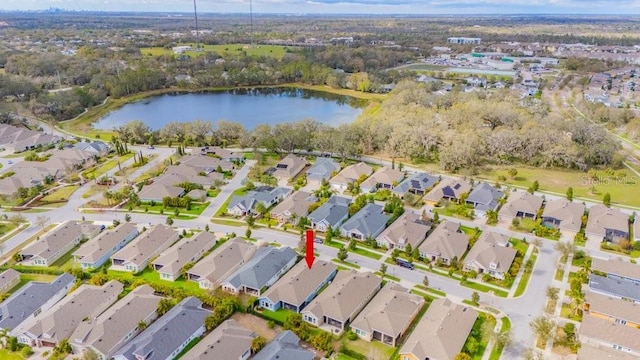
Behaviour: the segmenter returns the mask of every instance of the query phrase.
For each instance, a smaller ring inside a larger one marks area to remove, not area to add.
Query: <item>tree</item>
[[[425,287],[429,287],[429,279],[427,275],[425,275],[422,282]]]
[[[259,352],[266,344],[266,339],[261,336],[256,336],[252,341],[251,346],[251,350],[253,354],[255,354]]]
[[[148,325],[144,320],[140,320],[137,325],[138,330],[143,331]]]
[[[21,214],[14,214],[8,218],[9,222],[13,225],[17,227],[18,226],[22,223],[26,222],[28,220]]]
[[[89,348],[83,351],[82,360],[98,360],[100,359],[96,352],[93,350]]]
[[[384,281],[384,278],[387,272],[387,265],[384,263],[382,263],[379,270],[382,278]]]
[[[165,223],[167,224],[165,225],[172,226],[174,224],[174,220],[170,217],[167,217]]]
[[[245,221],[247,225],[249,228],[253,227],[255,223],[255,219],[253,215],[249,214],[248,214],[245,219]]]
[[[166,298],[164,298],[159,301],[157,308],[157,312],[158,316],[161,316],[167,313],[174,306],[174,302],[170,299]]]
[[[341,247],[338,252],[337,255],[337,257],[339,260],[344,262],[348,257],[348,254],[347,250],[343,247]]]
[[[476,291],[474,291],[471,296],[471,300],[475,305],[479,304],[480,298],[480,296],[478,292]]]
[[[610,207],[611,203],[611,195],[608,193],[606,193],[603,198],[603,203],[606,207]]]
[[[567,259],[568,257],[576,252],[576,247],[574,243],[570,242],[566,241],[568,242],[560,242],[556,243],[555,248],[558,252],[559,251],[564,259]]]
[[[251,237],[252,232],[250,228],[247,228],[245,233],[245,237],[248,239],[252,238]]]
[[[264,217],[268,212],[268,208],[262,202],[258,202],[255,207],[255,211],[259,214]]]
[[[534,192],[539,190],[539,182],[536,180],[535,180],[532,185],[532,190],[533,188]]]
[[[127,214],[125,214],[124,218],[125,222],[130,222],[131,220],[131,216],[128,212]]]
[[[540,340],[542,342],[546,344],[548,340],[552,337],[553,331],[556,325],[555,321],[549,317],[544,315],[539,315],[532,320],[529,325],[533,331]]]
[[[50,219],[44,215],[41,215],[37,217],[36,221],[36,225],[39,227],[44,231],[44,230],[46,226],[50,221]]]
[[[392,260],[395,262],[400,255],[401,251],[397,248],[396,248],[392,251],[391,256]]]
[[[579,316],[582,311],[582,306],[584,302],[584,294],[582,291],[582,282],[578,279],[573,279],[570,284],[570,290],[568,294],[571,299],[571,305],[572,311],[574,315]]]
[[[549,286],[546,290],[546,295],[549,300],[553,301],[557,301],[559,298],[559,291],[560,289],[555,287]]]
[[[332,225],[329,225],[325,233],[325,243],[331,243],[332,241],[333,234],[333,230],[331,226]]]
[[[531,243],[535,248],[539,248],[543,245],[543,241],[539,238],[534,238],[531,242]]]
[[[438,222],[439,224],[439,215],[438,211],[434,211],[433,222],[437,224]]]
[[[567,189],[566,196],[567,200],[572,201],[573,199],[573,189],[574,188],[570,187]]]
[[[510,168],[508,171],[508,173],[511,179],[513,180],[517,176],[518,172],[517,168]]]

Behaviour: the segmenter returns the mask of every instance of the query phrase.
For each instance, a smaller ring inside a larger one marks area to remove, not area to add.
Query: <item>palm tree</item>
[[[258,336],[252,340],[251,349],[252,353],[256,354],[257,353],[266,345],[266,341],[263,337],[259,336]]]
[[[137,328],[141,331],[142,331],[147,328],[148,324],[143,320],[140,320],[138,323]]]

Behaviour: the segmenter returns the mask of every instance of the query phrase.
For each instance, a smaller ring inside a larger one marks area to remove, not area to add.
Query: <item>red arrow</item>
[[[309,269],[311,269],[314,261],[315,260],[314,251],[314,231],[312,230],[307,230],[306,233],[306,254],[305,259]]]

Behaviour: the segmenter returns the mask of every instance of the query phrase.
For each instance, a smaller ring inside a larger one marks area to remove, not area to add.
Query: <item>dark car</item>
[[[414,265],[406,260],[398,258],[397,260],[396,258],[396,263],[398,266],[406,268],[412,270],[414,269]]]

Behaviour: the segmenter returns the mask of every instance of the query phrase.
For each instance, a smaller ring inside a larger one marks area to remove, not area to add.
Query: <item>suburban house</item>
[[[626,360],[637,360],[636,356],[623,352],[619,350],[615,350],[612,346],[602,345],[604,346],[594,346],[588,343],[581,343],[580,347],[577,354],[577,359],[582,360],[601,360],[605,359]]]
[[[97,354],[99,359],[111,359],[115,352],[138,334],[140,330],[139,324],[143,322],[149,324],[158,317],[156,312],[159,303],[162,298],[154,294],[154,289],[148,285],[142,285],[137,287],[96,318],[92,318],[81,322],[69,338],[69,342],[72,346],[75,354],[80,354],[87,350],[92,350]]]
[[[18,341],[24,345],[54,347],[60,340],[67,339],[78,326],[86,319],[94,319],[117,301],[119,295],[124,289],[124,285],[116,280],[112,280],[101,286],[84,284],[40,316],[33,325],[18,336]]]
[[[172,244],[179,239],[179,234],[171,228],[162,224],[158,224],[151,229],[142,234],[116,253],[111,257],[112,263],[111,270],[124,271],[135,273],[143,271],[148,265],[150,260],[158,255]]]
[[[305,168],[307,164],[306,159],[292,154],[290,154],[281,160],[276,164],[275,169],[272,174],[276,179],[283,181],[288,181],[293,179]]]
[[[514,219],[536,219],[539,211],[543,204],[543,198],[524,191],[512,192],[506,202],[501,208],[498,214],[499,219],[502,220],[510,221]]]
[[[616,350],[622,354],[626,354],[634,356],[635,358],[640,357],[640,329],[629,326],[623,323],[612,321],[595,316],[583,316],[582,324],[580,324],[578,337],[580,342],[586,344],[597,347],[604,347]]]
[[[478,316],[477,310],[457,304],[448,299],[435,299],[404,343],[399,352],[399,360],[443,360],[454,359],[457,354],[461,352]]]
[[[272,205],[277,204],[292,193],[292,189],[281,187],[260,186],[251,191],[247,191],[245,195],[234,195],[229,202],[227,209],[228,213],[235,216],[244,216],[250,214],[257,215],[255,208],[258,203],[262,203],[266,208],[270,208]]]
[[[331,263],[320,260],[316,260],[310,270],[307,266],[305,261],[301,261],[262,295],[258,300],[260,307],[273,311],[275,311],[281,308],[294,311],[299,313],[317,294],[321,288],[330,282],[335,276],[337,272],[337,266]]]
[[[448,201],[459,202],[463,194],[467,193],[468,194],[472,187],[470,183],[462,179],[444,178],[430,191],[425,195],[424,200],[428,205],[435,205],[444,200]]]
[[[199,260],[205,252],[213,248],[217,241],[216,236],[212,233],[205,231],[199,233],[191,238],[186,238],[181,240],[173,246],[161,253],[152,263],[153,269],[159,273],[160,279],[164,280],[173,281],[177,280],[182,275],[181,272],[184,266],[189,263],[193,264]]]
[[[482,232],[480,236],[465,258],[464,263],[464,271],[475,271],[479,274],[486,273],[497,279],[504,279],[505,275],[509,270],[518,251],[511,247],[508,236],[487,230]]]
[[[280,224],[289,223],[297,224],[297,221],[302,217],[307,217],[309,206],[318,200],[310,193],[302,191],[298,191],[286,198],[272,209],[270,212],[272,219],[277,219]]]
[[[184,355],[184,359],[193,360],[230,359],[234,360],[247,360],[251,354],[251,347],[253,340],[257,335],[252,331],[244,327],[232,319],[228,319],[221,324],[205,337],[201,340],[190,350]]]
[[[83,240],[90,239],[96,236],[102,230],[101,226],[86,222],[66,221],[20,251],[20,254],[23,264],[34,266],[50,266],[57,260],[70,251]]]
[[[207,154],[211,154],[225,161],[231,162],[236,161],[244,161],[245,158],[243,153],[219,147],[206,147],[202,149],[203,153]]]
[[[34,149],[58,143],[63,139],[61,137],[29,129],[23,126],[15,126],[7,124],[0,124],[0,147],[14,152],[20,152]]]
[[[17,195],[20,188],[31,188],[35,186],[44,184],[45,181],[54,179],[58,177],[56,172],[52,174],[49,170],[38,166],[24,167],[18,167],[18,165],[14,165],[11,170],[14,174],[3,179],[0,179],[0,195],[13,196]],[[10,173],[8,171],[2,174]]]
[[[585,231],[586,238],[599,242],[607,242],[618,243],[623,240],[629,240],[629,233],[630,229],[629,222],[629,216],[625,214],[618,209],[610,208],[600,204],[589,207],[589,214]]]
[[[204,258],[195,264],[195,266],[188,270],[187,273],[189,280],[198,282],[200,288],[213,290],[217,288],[223,280],[227,278],[237,270],[241,266],[251,259],[257,250],[256,246],[239,238],[235,238],[226,242]]]
[[[349,205],[352,201],[350,199],[336,196],[333,196],[309,215],[308,218],[311,224],[311,228],[318,231],[324,232],[330,227],[335,230],[340,224],[348,218],[349,212]]]
[[[636,328],[640,325],[640,305],[634,302],[621,300],[590,291],[585,294],[584,304],[583,308],[585,315],[593,316],[619,324],[625,325]]]
[[[475,186],[466,199],[466,203],[472,205],[474,208],[477,216],[483,216],[488,211],[494,211],[498,209],[500,199],[504,198],[504,192],[501,190],[485,182],[481,182]]]
[[[373,168],[370,166],[362,162],[360,162],[355,164],[347,166],[329,181],[331,188],[338,191],[343,191],[347,189],[348,184],[353,184],[357,182],[360,178],[370,176],[373,172]]]
[[[202,302],[195,297],[191,296],[184,299],[150,325],[126,345],[116,352],[113,358],[119,360],[162,359],[174,359],[192,340],[201,336],[205,331],[204,321],[207,316],[212,313],[202,308]]]
[[[436,261],[440,260],[444,265],[449,265],[454,258],[458,258],[459,262],[467,249],[469,242],[469,236],[459,230],[460,224],[446,220],[440,223],[436,228],[418,248],[422,258],[429,261]]]
[[[75,284],[75,277],[69,274],[65,273],[56,278],[50,283],[37,282],[31,281],[10,296],[0,304],[0,328],[4,329],[8,329],[11,336],[16,336],[25,331],[33,325],[37,316],[49,309],[63,298]]]
[[[223,171],[231,171],[235,168],[234,164],[229,161],[223,160],[208,156],[204,155],[195,155],[186,155],[180,158],[180,165],[191,167],[196,169],[200,173],[207,175],[219,169]]]
[[[431,229],[431,223],[422,219],[421,215],[415,213],[410,211],[406,211],[376,238],[376,241],[379,246],[391,249],[397,248],[404,251],[406,245],[410,245],[412,249],[417,248],[424,240]]]
[[[107,156],[110,151],[109,145],[101,141],[92,141],[90,142],[79,142],[73,145],[73,148],[79,150],[92,153],[98,157]]]
[[[568,233],[574,236],[579,232],[582,226],[582,218],[585,212],[585,206],[583,203],[571,202],[566,199],[557,199],[549,200],[546,204],[542,214],[542,225],[553,228],[555,228]]]
[[[301,312],[304,321],[316,326],[337,334],[341,333],[379,290],[382,284],[382,279],[370,272],[361,273],[354,270],[349,271],[342,271],[338,273],[330,285],[321,293]]]
[[[385,229],[386,223],[391,216],[384,214],[384,207],[374,203],[368,203],[341,226],[340,227],[340,232],[343,237],[348,238],[353,238],[359,240],[366,240],[368,237],[375,238]]]
[[[410,175],[396,186],[395,186],[391,192],[402,198],[407,193],[413,193],[411,194],[422,196],[428,191],[440,180],[439,177],[433,176],[427,173],[421,172],[417,172]]]
[[[334,173],[339,171],[341,167],[334,159],[326,157],[317,157],[313,165],[306,171],[307,179],[307,184],[312,186],[319,187],[323,181],[328,181],[332,177]]]
[[[589,276],[589,290],[592,292],[627,301],[631,302],[640,303],[640,286],[636,283],[626,280],[606,277],[591,273]]]
[[[299,344],[299,339],[292,331],[288,330],[283,332],[278,333],[274,339],[252,358],[252,360],[311,360],[315,359],[315,353],[304,349]]]
[[[361,191],[365,193],[374,192],[378,189],[387,189],[391,190],[401,182],[404,178],[404,172],[388,167],[382,167],[376,171],[368,178],[361,183],[360,186]]]
[[[124,223],[111,230],[105,231],[94,238],[81,245],[73,254],[75,262],[79,263],[82,269],[87,270],[95,269],[106,263],[113,254],[121,249],[137,236],[139,232],[136,225],[131,223]]]
[[[604,260],[593,257],[592,262],[591,269],[606,273],[608,278],[613,278],[632,282],[636,284],[640,285],[640,265],[629,263],[631,262],[620,260]]]
[[[395,347],[424,305],[425,301],[423,297],[418,295],[412,294],[406,289],[397,284],[387,283],[353,321],[350,328],[361,338],[367,341],[377,340],[391,346]]]
[[[193,202],[194,201],[201,202],[205,202],[207,198],[208,194],[206,190],[200,189],[193,189],[184,196],[191,198]]]
[[[8,269],[0,273],[0,294],[3,294],[7,292],[17,285],[20,281],[20,273],[13,269]]]
[[[234,294],[238,294],[244,292],[259,297],[267,287],[272,285],[285,273],[294,266],[297,260],[297,253],[289,247],[277,248],[267,246],[258,248],[252,259],[244,264],[223,282],[221,284],[223,290]]]
[[[180,184],[189,183],[200,185],[204,188],[209,188],[217,182],[224,182],[224,177],[223,173],[213,172],[205,175],[203,172],[198,171],[198,169],[183,165],[171,165],[173,166],[168,166],[163,174],[154,180],[155,184],[174,185],[179,186]]]
[[[154,183],[149,185],[144,186],[141,191],[137,195],[141,201],[150,202],[152,201],[160,203],[162,202],[163,198],[167,197],[171,198],[182,197],[185,193],[185,189],[177,186],[159,183]]]

